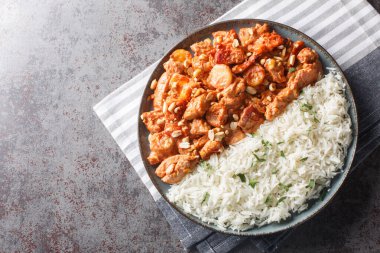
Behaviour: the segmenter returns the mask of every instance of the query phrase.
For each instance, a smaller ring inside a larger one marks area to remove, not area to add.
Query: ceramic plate
[[[284,221],[250,229],[245,231],[223,230],[215,226],[203,222],[198,218],[184,212],[178,207],[167,199],[166,194],[170,186],[162,182],[154,173],[156,167],[149,164],[146,158],[150,153],[148,138],[148,131],[138,116],[138,132],[140,153],[146,169],[153,183],[162,196],[178,211],[187,218],[205,227],[222,233],[247,236],[253,236],[269,234],[285,230],[298,225],[308,220],[315,215],[327,205],[335,195],[343,183],[349,172],[353,159],[356,147],[358,131],[357,116],[355,104],[351,89],[340,67],[329,53],[310,37],[295,29],[285,25],[271,21],[254,19],[244,19],[242,20],[234,20],[226,21],[209,25],[193,33],[173,47],[161,60],[153,72],[146,86],[141,102],[139,114],[151,110],[153,104],[147,98],[153,91],[149,87],[152,80],[158,79],[164,71],[163,67],[163,63],[167,61],[171,53],[175,50],[181,48],[190,50],[190,46],[194,43],[208,38],[212,39],[211,33],[216,31],[234,29],[238,32],[239,28],[255,26],[256,23],[262,24],[265,22],[269,24],[271,28],[276,30],[277,33],[294,41],[299,40],[304,41],[307,46],[315,50],[319,55],[324,68],[325,75],[328,72],[326,68],[335,68],[340,73],[347,85],[346,96],[350,104],[349,112],[352,122],[352,130],[353,136],[345,161],[342,172],[335,176],[327,193],[324,199],[310,202],[308,209],[300,213],[293,214],[291,217]]]

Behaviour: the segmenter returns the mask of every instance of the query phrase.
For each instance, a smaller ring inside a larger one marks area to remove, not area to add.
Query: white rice
[[[274,222],[278,222],[287,218],[294,212],[300,212],[307,208],[307,200],[317,198],[323,189],[330,185],[330,181],[339,171],[343,164],[347,148],[351,140],[351,121],[347,112],[349,105],[344,94],[345,87],[339,75],[332,71],[315,85],[305,88],[299,98],[286,108],[286,112],[271,122],[265,122],[254,135],[246,138],[236,144],[231,146],[219,155],[213,155],[207,164],[198,165],[194,173],[190,174],[178,184],[171,187],[168,193],[168,198],[186,212],[200,218],[202,221],[214,224],[223,229],[228,228],[236,230],[244,230],[254,226],[260,226]]]

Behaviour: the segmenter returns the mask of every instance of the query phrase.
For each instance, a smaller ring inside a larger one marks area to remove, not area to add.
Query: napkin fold
[[[380,101],[377,97],[380,92],[380,72],[378,68],[380,64],[380,16],[372,6],[363,0],[327,0],[323,1],[313,0],[308,1],[300,0],[280,1],[268,0],[256,0],[252,1],[244,1],[215,21],[243,18],[253,18],[266,19],[287,24],[307,34],[323,46],[337,61],[343,69],[353,91],[357,106],[359,118],[359,134],[357,151],[354,161],[353,168],[357,167],[368,155],[380,145]],[[151,182],[144,168],[139,152],[137,138],[137,124],[138,110],[143,90],[157,62],[147,68],[138,75],[120,87],[94,106],[94,110],[126,156],[137,173],[150,192],[166,219],[186,250],[196,249],[200,252],[227,252],[243,242],[248,241],[254,244],[260,252],[274,252],[281,242],[290,234],[292,230],[271,235],[252,238],[226,235],[214,232],[196,224],[184,217],[172,208],[160,195]]]

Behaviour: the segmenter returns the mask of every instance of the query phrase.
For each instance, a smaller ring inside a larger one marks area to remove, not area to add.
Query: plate
[[[198,224],[215,231],[227,234],[245,236],[254,236],[270,234],[286,230],[296,226],[310,219],[324,208],[333,198],[341,187],[350,170],[356,148],[358,132],[358,124],[356,108],[354,98],[351,89],[343,72],[337,63],[333,58],[325,49],[312,39],[303,33],[293,28],[286,25],[266,20],[252,19],[239,19],[215,23],[204,27],[188,36],[171,49],[161,60],[153,72],[145,88],[140,105],[138,121],[138,137],[140,152],[146,170],[150,178],[158,191],[167,202],[180,213],[184,216]],[[154,173],[156,167],[149,164],[146,158],[150,153],[148,137],[149,133],[140,118],[141,113],[152,110],[152,103],[146,98],[154,92],[149,87],[152,80],[158,79],[164,71],[163,63],[167,61],[174,50],[182,48],[189,50],[191,44],[208,38],[212,39],[212,32],[223,30],[235,29],[237,31],[241,28],[254,26],[258,23],[261,24],[266,23],[279,34],[294,41],[299,40],[304,41],[307,46],[313,49],[319,54],[324,70],[325,75],[328,71],[327,68],[335,68],[342,77],[347,86],[346,91],[346,97],[350,103],[349,112],[352,122],[352,129],[353,137],[346,156],[344,164],[340,173],[333,178],[331,185],[324,199],[310,202],[308,208],[300,213],[296,213],[287,219],[279,223],[274,223],[254,228],[244,231],[237,231],[229,229],[223,230],[214,225],[203,222],[198,218],[186,213],[173,203],[168,200],[166,194],[170,186],[162,182]]]

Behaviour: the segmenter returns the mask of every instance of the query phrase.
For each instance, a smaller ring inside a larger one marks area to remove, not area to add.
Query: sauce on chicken
[[[209,39],[195,43],[190,47],[192,52],[182,49],[175,50],[164,64],[165,71],[158,80],[152,81],[151,88],[155,92],[150,97],[153,101],[153,110],[142,114],[141,118],[150,133],[149,139],[151,152],[147,159],[150,164],[157,165],[156,173],[165,183],[172,184],[180,182],[184,176],[192,171],[200,160],[208,160],[212,154],[221,152],[225,147],[241,140],[248,134],[254,133],[265,120],[271,121],[283,112],[288,104],[297,98],[301,90],[308,85],[313,84],[322,77],[322,66],[315,51],[305,46],[303,41],[292,41],[279,35],[265,23],[247,28],[241,28],[238,33],[234,30],[213,32],[213,42]]]

